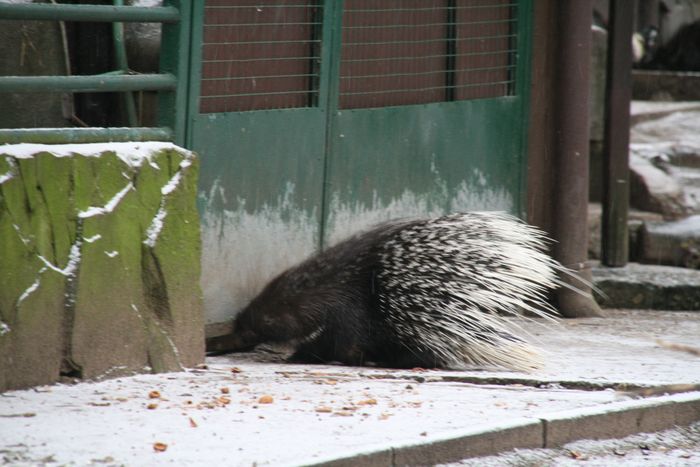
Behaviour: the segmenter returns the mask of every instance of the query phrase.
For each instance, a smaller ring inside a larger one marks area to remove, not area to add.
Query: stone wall
[[[204,357],[203,316],[200,287],[200,244],[199,221],[195,203],[198,163],[193,154],[168,143],[113,143],[73,145],[0,145],[0,390],[50,383],[66,377],[91,379],[143,372],[173,371],[201,363]]]

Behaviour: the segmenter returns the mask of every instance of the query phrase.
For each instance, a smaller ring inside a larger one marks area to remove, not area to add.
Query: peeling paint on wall
[[[318,249],[320,222],[317,208],[311,214],[294,206],[295,185],[288,182],[274,204],[267,204],[254,213],[248,212],[244,198],[226,199],[233,197],[218,181],[207,191],[199,194],[204,206],[202,214],[202,286],[207,324],[230,321],[278,273],[303,260]],[[351,203],[341,201],[337,195],[330,201],[326,245],[332,245],[355,233],[390,219],[435,216],[449,212],[475,210],[498,210],[514,212],[515,204],[509,191],[505,189],[496,189],[482,172],[474,169],[471,184],[464,181],[455,189],[449,190],[445,181],[435,172],[435,190],[431,193],[417,193],[407,189],[386,203],[375,190],[369,205],[358,200]],[[236,210],[218,210],[214,206],[227,205],[239,206]]]
[[[439,216],[448,212],[461,212],[475,210],[482,210],[515,212],[515,205],[511,193],[503,188],[497,189],[488,181],[486,176],[479,170],[474,170],[473,178],[476,182],[471,184],[463,180],[454,192],[450,193],[444,180],[440,178],[436,170],[432,172],[436,175],[435,182],[436,189],[431,193],[416,193],[408,189],[385,203],[381,200],[377,190],[373,191],[371,204],[367,205],[359,201],[350,203],[341,201],[338,196],[334,196],[330,203],[326,245],[332,245],[357,232],[391,219]]]
[[[245,199],[238,199],[236,203],[239,209],[216,212],[212,207],[216,197],[226,198],[227,192],[216,182],[208,194],[200,192],[200,198],[205,198],[205,208],[202,214],[202,287],[207,323],[219,323],[229,320],[242,308],[279,272],[303,260],[313,252],[318,245],[319,217],[315,209],[311,214],[295,207],[292,202],[295,186],[289,182],[274,204],[267,204],[253,214],[245,209]]]

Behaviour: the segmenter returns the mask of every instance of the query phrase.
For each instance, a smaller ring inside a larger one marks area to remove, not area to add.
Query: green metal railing
[[[180,21],[180,13],[178,8],[172,6],[154,7],[146,7],[72,4],[34,3],[0,3],[0,18],[5,19],[36,20],[67,21],[112,22],[145,22],[176,23]]]
[[[0,129],[0,143],[34,142],[41,143],[64,143],[137,140],[169,140],[184,145],[187,97],[186,92],[189,73],[189,20],[191,13],[191,0],[166,0],[163,7],[146,7],[124,6],[122,1],[116,0],[115,6],[103,5],[43,4],[31,3],[0,3],[0,19],[23,20],[113,22],[117,71],[97,75],[65,76],[0,76],[0,93],[62,92],[75,93],[98,92],[116,92],[125,93],[127,118],[132,128],[48,128]],[[155,22],[163,24],[161,43],[160,73],[144,74],[129,74],[124,45],[122,22]],[[158,121],[160,126],[155,128],[135,127],[136,119],[133,98],[130,93],[141,91],[159,91]]]
[[[0,77],[0,92],[119,92],[142,91],[173,91],[177,85],[177,80],[174,75],[166,73],[161,74],[116,75],[110,74],[85,76],[81,75],[65,76],[8,76]]]

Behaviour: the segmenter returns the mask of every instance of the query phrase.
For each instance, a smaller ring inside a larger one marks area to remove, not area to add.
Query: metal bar
[[[121,92],[128,91],[163,90],[171,91],[176,88],[177,80],[172,74],[143,74],[139,75],[98,75],[80,76],[76,75],[70,76],[0,76],[0,92]]]
[[[497,71],[503,71],[515,68],[516,65],[504,65],[500,66],[467,68],[461,68],[457,69],[451,68],[447,68],[428,71],[399,73],[370,74],[364,75],[351,75],[343,76],[339,79],[345,80],[360,79],[367,79],[393,77],[420,76],[440,74],[449,74],[455,72],[462,72],[469,73],[474,72]],[[448,87],[454,87],[454,81],[445,85]],[[249,76],[244,78],[261,78],[259,77]]]
[[[181,69],[181,73],[187,73],[180,78],[186,78],[183,94],[185,98],[182,102],[185,104],[185,108],[178,111],[184,114],[186,120],[183,125],[184,133],[184,139],[176,138],[176,143],[188,148],[193,148],[194,144],[195,115],[199,115],[201,106],[200,98],[201,88],[201,79],[203,75],[203,64],[202,60],[203,50],[205,11],[205,2],[190,2],[187,8],[187,24],[191,25],[187,41],[183,46],[187,51],[187,59],[189,63],[189,68]]]
[[[437,42],[445,42],[444,36],[436,39],[421,39],[402,41],[397,40],[383,41],[378,41],[362,42],[358,41],[354,42],[347,42],[343,44],[344,47],[350,45],[372,45],[403,44],[429,44]],[[454,42],[473,41],[482,41],[498,39],[512,39],[516,37],[512,34],[496,34],[496,35],[465,37],[456,37]],[[443,24],[443,26],[447,26],[447,24]],[[492,53],[491,51],[486,53]]]
[[[310,77],[307,88],[309,92],[307,101],[308,107],[319,107],[320,95],[319,91],[321,86],[321,81],[322,65],[319,59],[306,59],[307,72]],[[310,11],[312,18],[311,18],[315,25],[312,29],[311,34],[312,39],[318,41],[323,41],[324,16],[325,12],[322,6],[316,5]],[[311,43],[309,53],[313,56],[321,56],[322,52],[322,42]]]
[[[429,54],[431,55],[413,56],[390,57],[374,58],[348,59],[342,59],[342,63],[348,63],[359,62],[363,63],[368,62],[378,62],[395,61],[408,60],[412,61],[421,60],[425,60],[437,58],[445,58],[449,56],[446,54]],[[454,57],[478,56],[500,54],[512,54],[518,52],[518,50],[514,48],[512,49],[503,49],[495,51],[483,52],[471,52],[454,54]]]
[[[446,16],[447,23],[445,32],[446,36],[445,53],[446,51],[445,62],[445,101],[455,101],[456,70],[457,38],[457,23],[456,0],[448,0]]]
[[[431,39],[423,40],[419,39],[415,40],[401,40],[381,41],[359,42],[348,42],[342,45],[345,47],[350,46],[364,46],[389,45],[418,44],[428,44],[437,42],[441,43],[445,41],[444,37],[436,39]],[[479,37],[467,38],[457,38],[456,41],[460,42],[464,41],[473,40],[483,41],[481,40],[495,39],[509,36],[477,36]],[[482,52],[482,54],[491,54],[495,52],[490,51],[488,52]]]
[[[336,154],[333,150],[335,129],[334,125],[337,121],[335,116],[339,109],[342,47],[342,35],[343,13],[345,6],[345,0],[324,0],[323,11],[324,15],[322,37],[322,74],[319,99],[319,106],[325,113],[325,125],[324,154],[322,178],[323,182],[321,196],[320,226],[319,230],[318,245],[319,250],[325,249],[328,245],[328,228],[333,188],[329,180]]]
[[[239,41],[205,42],[204,45],[268,45],[291,44],[305,44],[318,43],[321,41],[317,40],[310,39],[308,40],[281,40],[259,41]],[[205,27],[209,27],[206,24]]]
[[[259,96],[289,95],[294,95],[312,93],[318,93],[318,90],[312,90],[310,91],[305,89],[303,90],[296,90],[282,91],[268,92],[246,93],[221,94],[213,95],[205,95],[201,96],[201,99],[222,98],[244,97]]]
[[[212,60],[204,60],[203,63],[244,63],[264,61],[283,61],[287,60],[304,61],[320,60],[320,56],[296,56],[292,57],[265,57],[261,58],[239,59]]]
[[[207,5],[204,9],[210,10],[240,9],[277,8],[275,9],[308,8],[310,5],[299,4],[301,5],[229,5],[221,6],[215,5],[211,6]],[[509,3],[507,4],[499,3],[490,4],[467,6],[459,6],[458,9],[463,10],[481,9],[488,8],[488,9],[513,6],[518,5],[515,3]],[[347,9],[346,12],[374,13],[383,12],[397,13],[397,9],[388,9],[384,8],[372,9]],[[401,8],[400,12],[417,12],[443,10],[448,7],[419,7],[415,8]]]
[[[141,128],[49,128],[27,129],[0,129],[0,144],[36,143],[43,144],[58,144],[81,143],[108,142],[149,141],[173,141],[173,135],[172,130],[168,128],[154,128],[145,127]]]
[[[163,25],[161,34],[160,71],[171,75],[176,84],[168,89],[175,92],[160,92],[158,96],[158,121],[160,126],[172,128],[174,133],[174,142],[179,145],[184,146],[187,139],[187,123],[190,110],[187,93],[190,83],[191,76],[190,69],[192,62],[190,58],[191,50],[190,38],[194,3],[202,3],[189,0],[165,0],[163,4],[176,8],[180,13],[182,19],[179,23]]]
[[[426,27],[445,26],[445,22],[441,22],[437,23],[409,24],[387,24],[363,26],[347,26],[343,29],[350,30],[384,29],[398,28],[411,29],[423,28]],[[516,22],[518,19],[500,19],[498,20],[470,21],[464,22],[455,22],[454,24],[458,26],[464,26],[496,24],[507,24]]]
[[[633,29],[634,0],[615,0],[610,3],[610,28],[608,34],[608,59],[607,63],[605,121],[603,155],[603,186],[601,256],[603,265],[611,267],[620,267],[626,265],[629,257],[628,246],[628,228],[627,221],[629,205],[629,169],[628,162],[630,115],[629,111],[632,82],[631,74],[632,64],[632,53],[630,39]]]
[[[145,7],[98,5],[82,5],[42,3],[0,3],[0,19],[27,20],[83,21],[100,22],[146,22],[175,23],[180,20],[180,14],[177,8],[167,6],[163,7]]]
[[[421,92],[445,89],[447,86],[432,86],[430,87],[411,88],[391,89],[369,91],[347,92],[343,92],[340,94],[344,96],[357,95],[388,94],[393,93],[398,93]],[[458,89],[480,87],[487,87],[499,85],[507,85],[512,83],[512,81],[491,81],[493,82],[472,83],[468,84],[451,86],[453,88]]]
[[[269,79],[292,78],[301,78],[318,77],[318,74],[310,73],[305,74],[271,75],[262,75],[258,76],[254,75],[242,76],[228,76],[224,77],[204,78],[200,81],[235,81],[253,79],[257,80],[262,79]]]
[[[266,4],[264,5],[208,5],[204,6],[204,10],[214,10],[237,9],[253,9],[258,10],[262,8],[269,9],[281,9],[302,8],[317,7],[321,6],[317,4],[315,5],[302,4],[296,5],[280,5]]]
[[[456,8],[460,10],[489,9],[503,7],[517,6],[517,3],[510,3],[506,4],[500,3],[489,4],[466,6],[459,6]],[[356,9],[347,9],[346,12],[351,13],[368,13],[387,12],[396,13],[396,9],[389,9],[383,8],[373,9],[365,9],[360,8]],[[401,12],[418,12],[442,10],[450,9],[449,5],[448,7],[427,7],[405,8],[400,9]]]
[[[251,23],[209,23],[205,26],[210,27],[234,27],[238,28],[243,27],[267,27],[294,26],[318,26],[322,23],[314,22],[283,22],[261,23],[249,22]]]
[[[520,81],[515,76],[522,67],[518,67],[519,57],[527,54],[529,57],[530,51],[526,48],[521,48],[518,43],[526,33],[522,32],[519,38],[517,33],[520,28],[521,32],[528,28],[529,14],[525,17],[520,15],[527,6],[521,4],[522,8],[515,6],[510,9],[510,14],[520,20],[516,23],[509,24],[510,29],[509,31],[511,36],[508,40],[508,49],[516,49],[520,51],[515,54],[509,54],[509,62],[513,67],[508,71],[509,75],[508,79],[513,80],[514,84],[509,91],[508,94],[512,95],[516,92],[515,88]],[[526,170],[520,180],[525,180]],[[525,214],[525,204],[522,204],[523,214]],[[526,115],[523,113],[525,122]],[[522,147],[528,146],[524,143]],[[520,193],[525,193],[521,189]],[[526,188],[523,186],[523,190]]]
[[[129,71],[127,54],[125,45],[124,26],[122,22],[113,22],[112,27],[113,38],[115,57],[115,64],[117,68],[125,73]],[[129,126],[134,127],[138,126],[138,119],[133,94],[130,92],[125,92],[122,97],[125,107]],[[115,6],[123,6],[123,0],[114,0]]]

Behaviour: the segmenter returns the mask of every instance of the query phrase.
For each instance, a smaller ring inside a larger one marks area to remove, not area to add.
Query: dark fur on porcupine
[[[391,222],[354,236],[280,274],[236,317],[228,350],[244,350],[261,343],[285,342],[295,344],[296,351],[289,360],[303,362],[340,362],[352,365],[370,363],[390,367],[431,367],[456,368],[474,364],[522,369],[536,366],[535,353],[514,330],[508,315],[522,316],[523,312],[549,318],[553,312],[546,300],[547,291],[558,286],[557,273],[565,269],[544,253],[546,239],[540,231],[507,214],[494,212],[472,212],[431,219]]]

